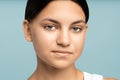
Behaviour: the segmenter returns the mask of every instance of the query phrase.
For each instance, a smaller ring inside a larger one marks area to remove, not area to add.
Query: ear
[[[86,29],[88,30],[88,25],[86,25]]]
[[[27,41],[31,42],[32,41],[31,32],[30,28],[29,23],[26,19],[25,21],[24,19],[23,24],[24,35]]]

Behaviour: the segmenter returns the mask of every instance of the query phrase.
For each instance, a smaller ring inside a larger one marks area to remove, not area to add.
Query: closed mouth
[[[73,53],[69,51],[59,50],[54,50],[56,51],[51,51],[55,53],[67,54],[71,54]]]

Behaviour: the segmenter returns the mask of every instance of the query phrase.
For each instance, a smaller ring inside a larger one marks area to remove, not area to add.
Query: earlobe
[[[86,29],[88,29],[88,25],[86,25]]]
[[[23,25],[24,35],[27,41],[31,42],[32,40],[30,28],[29,23],[27,20],[24,20]]]
[[[86,31],[88,31],[88,26],[86,26]]]

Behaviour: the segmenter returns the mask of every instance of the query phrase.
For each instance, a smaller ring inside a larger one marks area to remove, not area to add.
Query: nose
[[[56,44],[62,47],[68,47],[70,44],[71,43],[70,36],[69,32],[64,30],[64,31],[59,32],[58,37],[56,42],[58,43]]]

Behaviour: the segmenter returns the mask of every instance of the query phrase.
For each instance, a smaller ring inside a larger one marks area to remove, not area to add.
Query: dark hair
[[[27,3],[25,13],[25,19],[27,19],[29,21],[33,20],[41,11],[42,10],[52,1],[55,1],[53,0],[28,0]],[[84,12],[86,19],[86,24],[88,22],[89,16],[89,10],[86,0],[70,0],[73,1],[79,5],[80,5]]]

